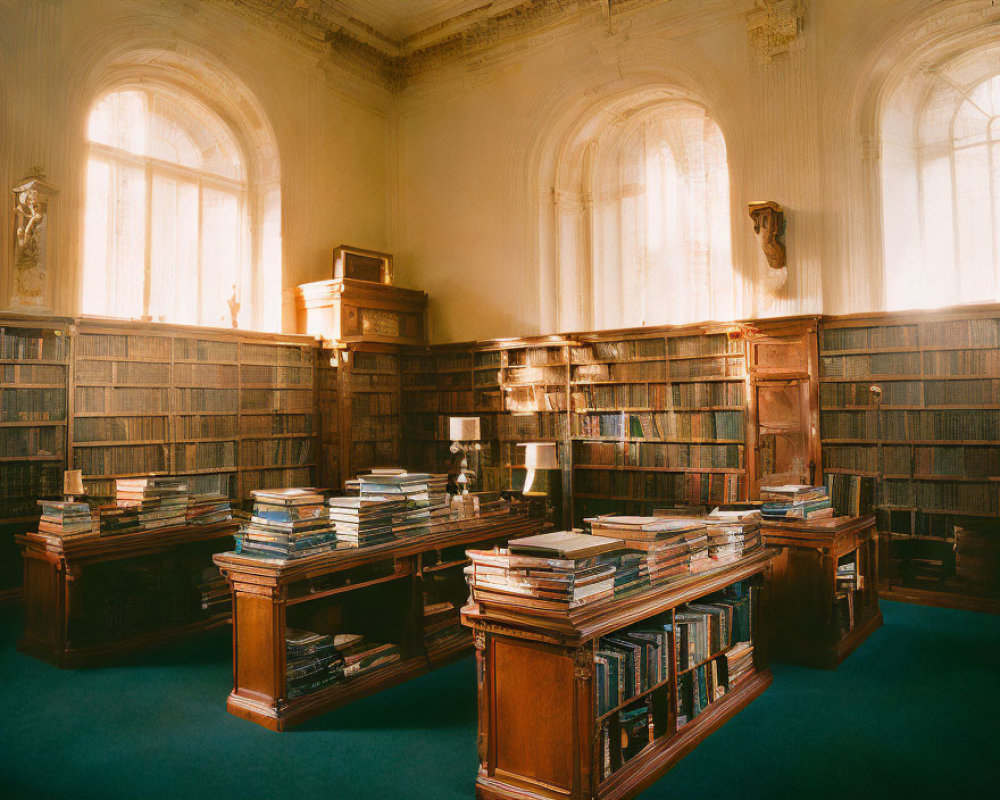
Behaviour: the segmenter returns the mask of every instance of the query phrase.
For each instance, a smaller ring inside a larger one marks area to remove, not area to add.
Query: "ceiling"
[[[392,41],[401,42],[457,17],[482,8],[509,5],[509,3],[495,2],[488,0],[322,0],[322,5],[330,9],[347,15],[371,27]]]

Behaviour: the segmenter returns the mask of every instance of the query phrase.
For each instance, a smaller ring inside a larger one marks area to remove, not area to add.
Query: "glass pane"
[[[134,90],[128,90],[108,94],[92,111],[89,119],[88,136],[90,141],[100,143],[139,156],[146,155],[146,93]]]
[[[140,317],[143,313],[143,289],[145,262],[145,243],[146,197],[145,174],[143,169],[117,164],[114,184],[112,254],[109,265],[110,293],[109,315],[125,317]]]
[[[201,301],[201,324],[228,327],[232,325],[229,301],[235,297],[236,302],[241,302],[240,269],[242,246],[242,224],[239,198],[233,194],[217,190],[205,188],[202,197],[202,240],[201,244],[202,268],[200,293]]]
[[[195,325],[198,320],[198,308],[195,299],[198,282],[198,189],[196,184],[156,174],[153,178],[151,233],[152,239],[151,260],[150,314],[153,319]]]
[[[102,160],[89,158],[86,187],[82,307],[85,314],[106,315],[110,313],[108,306],[109,248],[109,200],[111,193],[111,165]]]
[[[991,295],[993,284],[993,238],[990,234],[992,222],[990,186],[990,173],[987,146],[955,151],[956,212],[955,221],[958,244],[957,253],[957,263],[961,265],[959,272],[958,301],[963,302],[981,301]]]

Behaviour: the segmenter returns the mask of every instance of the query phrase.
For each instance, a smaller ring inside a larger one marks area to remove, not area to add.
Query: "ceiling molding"
[[[487,52],[507,49],[524,50],[528,45],[524,39],[572,22],[586,21],[606,26],[612,34],[616,19],[647,7],[667,3],[673,0],[498,0],[460,3],[458,15],[440,19],[440,10],[454,3],[427,6],[429,11],[415,19],[434,20],[434,9],[439,11],[438,21],[421,31],[396,39],[352,14],[351,7],[360,5],[363,14],[366,3],[331,0],[208,0],[326,60],[349,73],[390,91],[398,92],[420,75],[457,62],[472,61],[474,66],[503,56]]]

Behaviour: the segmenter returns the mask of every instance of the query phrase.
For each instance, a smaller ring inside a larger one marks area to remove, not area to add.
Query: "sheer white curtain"
[[[882,118],[882,177],[886,304],[891,309],[932,307],[1000,299],[1000,48],[994,47],[969,53],[910,76],[893,92]]]
[[[649,325],[735,318],[736,279],[732,259],[729,182],[725,142],[721,131],[703,107],[687,101],[674,101],[632,114],[622,126],[599,139],[593,167],[593,263],[596,322],[600,327]]]
[[[238,320],[243,327],[252,317],[247,184],[243,157],[230,132],[208,109],[190,97],[145,89],[124,89],[104,96],[90,114],[82,305],[83,313],[193,324],[231,326],[230,299],[240,303]]]

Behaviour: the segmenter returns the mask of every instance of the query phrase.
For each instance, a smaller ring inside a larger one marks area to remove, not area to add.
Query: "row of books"
[[[978,350],[944,350],[924,352],[923,357],[924,375],[965,375],[986,374],[995,375],[1000,374],[1000,349],[980,349]]]
[[[915,507],[923,509],[935,509],[950,510],[977,515],[997,515],[1000,501],[998,490],[995,485],[983,483],[956,483],[929,481],[885,480],[882,484],[881,506]]]
[[[239,420],[241,434],[246,437],[294,434],[310,435],[316,431],[313,413],[270,413],[257,415],[242,415]],[[177,435],[181,438],[187,438],[187,429],[182,427],[177,430]],[[189,418],[181,418],[180,422],[186,422]],[[220,419],[233,419],[227,416]]]
[[[20,427],[0,428],[0,457],[11,458],[34,456],[55,456],[62,455],[64,449],[65,439],[62,428],[47,426],[40,427]]]
[[[507,387],[507,410],[515,413],[528,412],[544,412],[565,411],[567,407],[567,395],[565,391],[542,384]],[[582,404],[583,400],[579,399],[574,392],[574,403]]]
[[[638,473],[590,470],[579,470],[574,473],[574,492],[586,495],[597,495],[616,498],[635,499],[651,502],[675,502],[683,500],[718,504],[737,502],[741,496],[741,485],[745,483],[745,476],[736,473],[716,474],[681,473]]]
[[[213,565],[202,569],[200,576],[196,583],[196,587],[200,595],[201,607],[207,616],[231,615],[232,609],[232,593],[227,581],[218,568]]]
[[[280,412],[311,411],[313,406],[313,391],[311,387],[305,388],[261,389],[242,389],[240,393],[240,407],[242,411],[258,412],[269,411]]]
[[[512,366],[507,368],[504,377],[505,382],[510,385],[551,384],[561,384],[567,381],[567,373],[564,366],[530,366],[516,367]]]
[[[351,395],[351,414],[364,416],[379,415],[398,415],[400,410],[400,398],[398,394],[365,393]]]
[[[627,413],[594,413],[574,415],[572,425],[573,436],[595,436],[619,438],[702,439],[717,439],[742,440],[744,436],[744,414],[740,411],[715,411],[701,412],[688,409],[675,409],[670,411]]]
[[[173,445],[174,463],[174,470],[179,472],[233,467],[237,466],[237,443],[233,441],[221,441],[219,442],[204,442],[177,444]],[[244,464],[262,463],[260,456],[255,462],[253,458],[256,443],[243,442]],[[283,459],[276,457],[267,459],[266,463],[282,463]],[[285,443],[291,440],[278,440]],[[266,452],[272,448],[264,448]]]
[[[827,409],[849,406],[869,406],[874,408],[879,395],[871,390],[871,381],[851,382],[821,383],[820,388],[820,408]],[[885,406],[902,405],[920,407],[924,402],[924,387],[920,381],[886,381],[880,385],[882,392],[879,402]]]
[[[352,438],[373,441],[398,440],[400,436],[400,421],[398,417],[371,417],[361,416],[352,418],[351,427]]]
[[[76,352],[77,357],[123,358],[141,360],[171,360],[171,338],[137,334],[106,334],[82,333],[77,337]]]
[[[0,462],[0,514],[5,517],[29,516],[37,512],[37,499],[57,496],[62,493],[64,464],[57,462]]]
[[[690,401],[689,393],[674,391],[680,385],[661,383],[621,383],[617,384],[575,384],[573,388],[573,411],[631,409],[644,408],[662,410],[672,410],[676,408],[699,411],[699,405]],[[736,399],[742,392],[735,392],[720,398],[727,401]],[[721,402],[707,405],[729,406],[735,404],[730,402]],[[705,384],[690,384],[697,387]],[[717,392],[720,396],[725,393]]]
[[[174,361],[202,361],[235,363],[240,359],[239,345],[235,342],[182,337],[174,339]]]
[[[240,385],[241,368],[236,364],[220,364],[174,363],[172,377],[165,381],[179,387],[204,387],[208,386],[223,388],[230,387],[234,388]],[[244,374],[244,383],[257,383]],[[259,369],[248,365],[247,369]],[[266,371],[273,368],[262,367]]]
[[[149,386],[162,386],[171,384],[171,365],[167,363],[132,361],[112,361],[104,360],[94,361],[78,358],[74,364],[74,377],[77,385],[88,384],[112,385],[117,384]]]
[[[602,637],[597,641],[594,660],[595,666],[594,679],[597,702],[597,715],[602,716],[632,698],[644,693],[666,681],[670,675],[671,655],[670,636],[672,629],[671,614],[664,614],[629,627],[612,635]]]
[[[867,327],[841,328],[824,328],[821,335],[821,350],[858,350],[885,349],[891,347],[916,347],[919,343],[919,335],[917,325],[882,325]]]
[[[573,464],[616,467],[707,468],[725,468],[740,469],[744,467],[742,445],[680,444],[629,442],[597,442],[575,441]]]
[[[128,445],[120,445],[97,447],[75,448],[73,454],[73,468],[82,470],[85,475],[109,475],[132,474],[148,472],[166,472],[168,467],[167,450],[166,445],[152,444],[144,445],[140,444]]]
[[[507,350],[507,362],[509,366],[540,366],[565,364],[564,350],[560,347],[537,347],[535,348],[522,348]],[[500,352],[496,352],[494,358],[490,361],[482,360],[477,357],[477,366],[492,364],[499,365]]]
[[[905,375],[922,376],[920,352],[891,352],[887,353],[873,353],[861,355],[821,356],[821,376],[826,378],[837,377],[855,377],[891,375]]]
[[[299,366],[285,365],[267,365],[248,363],[244,363],[239,366],[239,380],[242,385],[273,386],[277,388],[311,388],[313,381],[313,367],[308,364]],[[178,377],[176,364],[175,367],[175,382],[187,382]],[[208,383],[211,381],[199,380],[189,382]]]
[[[25,364],[0,364],[0,385],[4,388],[14,388],[18,384],[50,384],[55,387],[65,387],[67,374],[66,365],[33,364],[27,363]]]
[[[240,445],[240,455],[241,463],[246,466],[265,465],[303,465],[311,463],[315,460],[314,449],[314,441],[312,437],[300,438],[291,438],[251,440],[243,440]],[[200,443],[209,446],[203,451],[199,450],[196,454],[203,456],[205,468],[212,468],[225,464],[225,458],[228,453],[225,449],[218,450],[217,456],[214,460],[211,454],[214,449],[231,443]],[[175,445],[175,453],[182,448],[192,448],[192,445]],[[178,470],[193,468],[190,464],[184,467],[177,466]],[[192,452],[186,449],[185,454]]]
[[[821,428],[823,437],[827,439],[858,439],[898,441],[913,440],[992,440],[1000,425],[1000,411],[989,409],[965,409],[960,413],[942,410],[882,411],[877,414],[873,411],[821,411]]]
[[[66,419],[66,391],[62,388],[16,388],[0,388],[0,422],[21,421],[57,421]]]
[[[0,358],[9,360],[22,359],[49,360],[64,360],[69,353],[69,341],[58,331],[54,331],[4,326],[0,328]]]
[[[398,376],[373,373],[352,373],[350,380],[350,388],[356,391],[360,391],[394,393],[399,391],[400,386]]]
[[[825,477],[825,487],[836,515],[859,516],[873,513],[875,501],[875,479],[856,475],[828,473]]]
[[[400,365],[398,356],[394,354],[362,351],[354,351],[352,370],[356,373],[381,373],[395,375],[399,373]]]
[[[137,416],[131,417],[112,416],[108,417],[78,417],[73,420],[73,437],[75,442],[121,442],[162,441],[168,438],[168,419],[164,416]],[[202,422],[228,422],[235,429],[235,418],[218,417],[190,418]],[[228,432],[229,426],[225,426],[224,431]]]
[[[946,346],[951,347],[974,346],[1000,346],[1000,318],[972,318],[965,320],[954,320],[923,323],[921,331],[924,346]]]
[[[297,365],[309,366],[313,363],[314,353],[313,347],[308,345],[300,346],[263,344],[241,343],[241,351],[240,356],[242,364]]]

